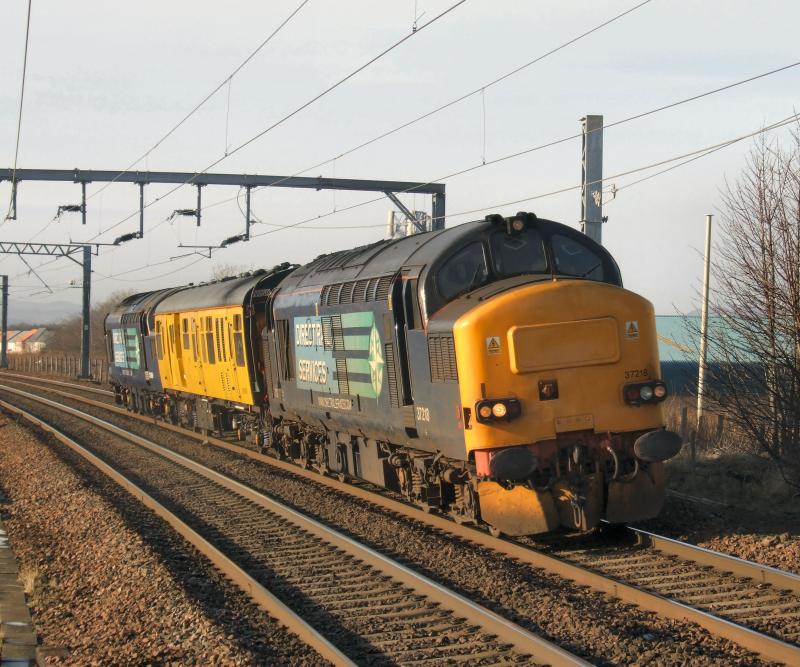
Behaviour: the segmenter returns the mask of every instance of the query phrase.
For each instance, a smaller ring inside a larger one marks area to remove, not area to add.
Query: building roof
[[[34,329],[34,333],[24,341],[28,343],[42,342],[46,339],[50,337],[51,332],[45,328]]]
[[[666,362],[670,361],[698,363],[700,336],[700,315],[657,315],[656,320],[660,362]],[[724,320],[718,316],[711,315],[709,319],[709,338],[712,342],[708,348],[708,362],[721,361],[715,353],[715,346],[713,342],[715,335],[723,337],[723,340],[737,340],[741,338],[735,332],[729,329]],[[754,354],[751,361],[757,361]]]

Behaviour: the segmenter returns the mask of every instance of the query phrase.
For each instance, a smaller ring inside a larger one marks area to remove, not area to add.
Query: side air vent
[[[270,346],[270,341],[266,338],[262,339],[263,350],[264,370],[266,387],[269,397],[274,397],[275,393],[275,386],[273,378]]]
[[[322,331],[323,349],[328,350],[333,350],[334,345],[333,340],[332,316],[322,316],[321,321]]]
[[[333,337],[333,351],[344,351],[345,349],[343,332],[342,319],[340,315],[331,316],[331,325]]]
[[[328,305],[331,288],[331,285],[325,285],[322,290],[320,297],[320,301],[322,305]]]
[[[369,281],[366,279],[361,279],[356,282],[354,288],[352,300],[355,303],[359,303],[367,301],[367,288]]]
[[[353,295],[355,286],[355,282],[351,282],[343,283],[340,295],[340,303],[344,304],[353,303]]]
[[[387,377],[389,391],[390,403],[392,407],[400,407],[398,390],[396,374],[395,363],[394,347],[392,343],[385,343],[385,370]]]
[[[376,290],[375,296],[375,300],[388,300],[388,297],[391,286],[393,280],[393,276],[383,276],[379,281]]]
[[[350,394],[349,381],[346,362],[346,358],[336,358],[336,366],[338,386],[339,393],[346,395]]]
[[[454,340],[452,334],[437,334],[428,336],[428,345],[431,379],[434,382],[458,382],[458,376],[454,345]]]
[[[320,294],[320,306],[327,306],[381,300],[387,300],[395,276],[391,275],[328,285],[324,286]]]

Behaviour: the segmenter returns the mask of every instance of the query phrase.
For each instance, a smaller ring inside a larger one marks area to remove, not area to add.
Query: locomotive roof
[[[449,256],[471,239],[482,237],[492,225],[489,221],[483,219],[432,232],[419,233],[399,239],[384,240],[368,245],[323,255],[294,271],[282,284],[283,289],[329,284],[360,278],[369,278],[393,274],[404,267],[432,265],[442,258]],[[584,245],[596,245],[600,254],[608,254],[606,250],[573,228],[554,221],[538,218],[535,225],[579,238]]]
[[[421,266],[429,263],[453,246],[460,245],[464,238],[474,235],[477,231],[485,229],[483,220],[463,224],[442,230],[420,233],[399,239],[382,240],[372,244],[320,256],[311,262],[295,270],[283,283],[284,287],[295,287],[328,284],[355,278],[367,278],[393,274],[405,266]]]
[[[108,313],[105,320],[106,327],[117,325],[121,324],[123,315],[130,313],[143,312],[160,298],[179,288],[168,288],[164,289],[138,293],[125,298],[112,309]]]
[[[242,305],[249,291],[269,274],[263,271],[255,273],[194,286],[189,286],[169,296],[159,303],[155,309],[155,313],[174,312],[216,306]]]

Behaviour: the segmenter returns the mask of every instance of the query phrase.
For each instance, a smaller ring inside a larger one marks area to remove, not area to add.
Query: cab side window
[[[442,265],[437,274],[436,281],[438,290],[443,297],[448,300],[485,282],[488,276],[488,271],[483,244],[479,242],[473,242],[460,250],[451,257]]]
[[[604,281],[604,259],[586,246],[571,238],[558,234],[552,234],[551,239],[556,274],[572,276],[600,281]]]

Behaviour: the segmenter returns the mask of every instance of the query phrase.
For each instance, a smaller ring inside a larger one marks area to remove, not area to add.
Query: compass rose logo
[[[368,361],[370,368],[371,383],[375,393],[376,397],[380,395],[383,379],[383,373],[385,365],[380,336],[373,322],[369,344],[369,354]]]

